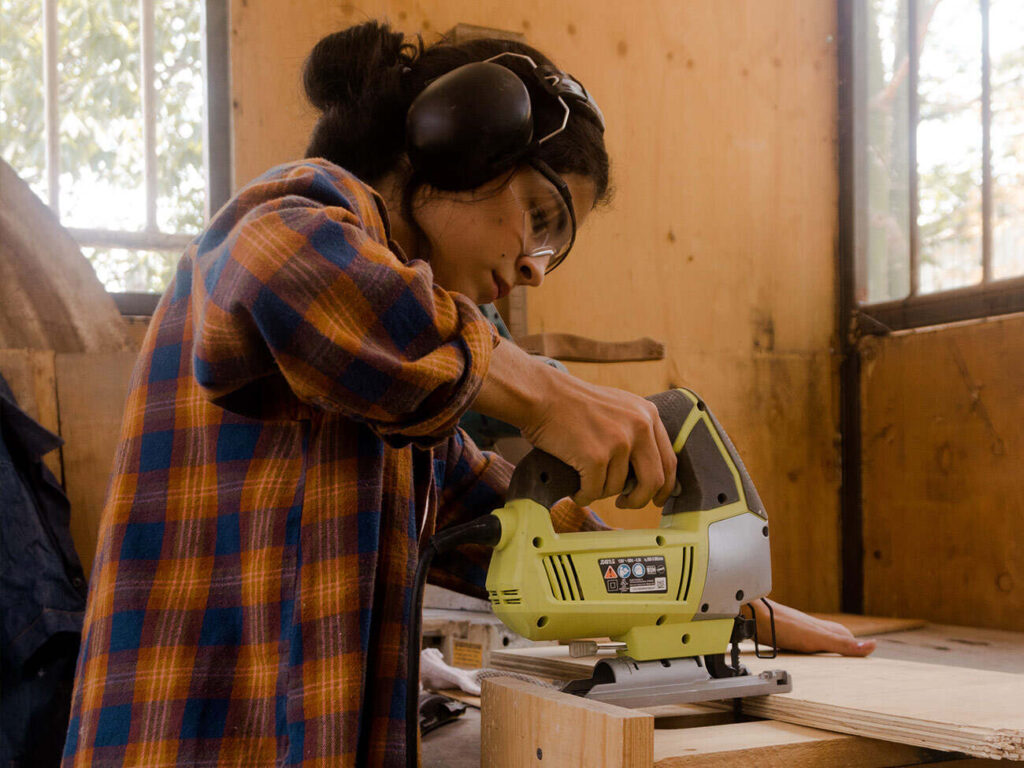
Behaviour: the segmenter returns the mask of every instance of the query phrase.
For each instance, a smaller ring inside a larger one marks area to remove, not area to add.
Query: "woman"
[[[187,251],[153,318],[133,379],[116,464],[103,516],[65,754],[65,765],[401,765],[405,759],[404,704],[407,684],[405,635],[418,548],[434,530],[486,513],[501,504],[510,468],[494,455],[481,453],[455,425],[468,407],[513,424],[529,439],[580,470],[581,491],[552,514],[560,531],[602,527],[580,504],[621,492],[631,465],[637,482],[617,503],[631,508],[664,503],[674,486],[675,458],[652,405],[629,393],[587,384],[532,359],[496,335],[477,309],[518,285],[536,286],[566,253],[590,210],[608,195],[608,170],[600,111],[578,83],[560,75],[540,53],[519,44],[489,39],[417,50],[385,26],[371,22],[326,37],[305,64],[305,90],[322,113],[307,152],[310,159],[273,169],[240,191]],[[433,582],[480,595],[488,553],[468,547],[435,563]],[[793,644],[843,650],[850,639],[793,611],[778,629]],[[436,122],[466,109],[479,121],[512,119],[479,148],[482,133]],[[523,113],[495,108],[487,99],[521,82],[531,136],[521,135]],[[475,76],[506,78],[501,88],[481,87]],[[494,59],[484,69],[463,65]]]

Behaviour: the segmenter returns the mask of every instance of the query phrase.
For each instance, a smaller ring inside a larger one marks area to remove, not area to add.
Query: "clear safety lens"
[[[547,256],[546,271],[550,271],[564,259],[572,243],[574,235],[572,217],[565,200],[555,186],[534,168],[519,171],[511,182],[511,190],[523,212],[522,245],[523,254],[531,256]]]

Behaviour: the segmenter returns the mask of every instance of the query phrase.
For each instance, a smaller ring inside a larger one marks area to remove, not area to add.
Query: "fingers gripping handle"
[[[536,448],[528,453],[517,465],[511,479],[507,499],[529,498],[550,509],[560,499],[573,496],[580,490],[580,478],[576,470],[551,454]],[[655,404],[670,439],[674,441],[694,405],[692,401],[680,390],[669,390],[645,398]]]

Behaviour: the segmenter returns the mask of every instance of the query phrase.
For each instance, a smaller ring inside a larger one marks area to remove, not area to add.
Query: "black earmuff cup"
[[[533,140],[533,118],[529,92],[519,76],[506,67],[491,62],[475,62],[455,69],[431,82],[414,101],[407,114],[406,143],[409,159],[418,176],[433,186],[448,190],[462,190],[475,188],[512,168],[528,152]]]

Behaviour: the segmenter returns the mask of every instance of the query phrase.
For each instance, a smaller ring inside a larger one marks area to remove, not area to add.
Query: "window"
[[[852,84],[844,112],[852,138],[852,162],[844,165],[853,175],[852,213],[856,278],[855,295],[862,312],[893,329],[1024,310],[1024,43],[1024,19],[1019,0],[844,0],[852,5],[849,15],[839,14],[851,23]]]
[[[102,283],[112,292],[158,293],[163,290],[185,245],[202,229],[209,207],[225,200],[230,166],[226,114],[226,0],[193,0],[0,0],[4,28],[0,34],[0,149],[3,157],[56,213],[82,247]]]

